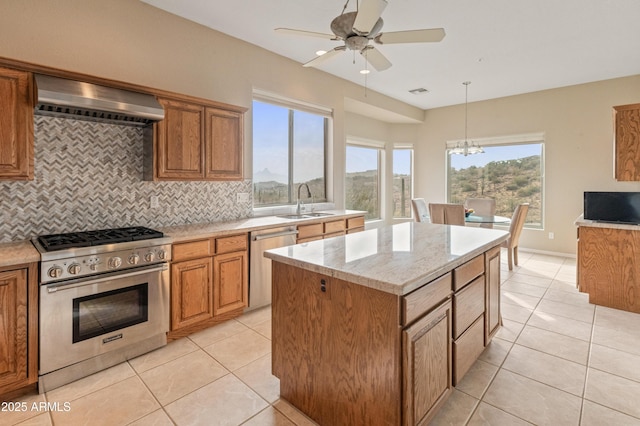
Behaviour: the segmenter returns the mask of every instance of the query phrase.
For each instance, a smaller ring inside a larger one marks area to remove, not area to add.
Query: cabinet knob
[[[321,279],[320,285],[320,289],[322,292],[326,292],[326,281],[325,279]]]

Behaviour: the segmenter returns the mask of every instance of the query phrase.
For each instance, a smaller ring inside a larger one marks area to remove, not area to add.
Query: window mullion
[[[294,175],[293,177],[294,167],[293,163],[294,161],[294,111],[291,109],[289,109],[289,120],[288,143],[288,173],[289,177],[288,184],[289,188],[288,193],[288,200],[289,204],[293,204],[294,182]]]

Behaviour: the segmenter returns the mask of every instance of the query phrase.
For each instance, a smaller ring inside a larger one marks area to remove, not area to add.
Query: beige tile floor
[[[640,425],[640,315],[589,305],[587,296],[575,291],[575,259],[525,253],[521,253],[519,266],[512,272],[507,271],[503,261],[502,308],[504,326],[456,389],[432,424],[437,425]],[[0,412],[0,425],[241,425],[309,425],[314,424],[285,401],[279,399],[278,380],[270,374],[270,309],[266,308],[171,343],[163,348],[42,395],[28,395],[15,402],[25,402],[26,411]],[[40,406],[41,402],[49,402],[49,410]]]

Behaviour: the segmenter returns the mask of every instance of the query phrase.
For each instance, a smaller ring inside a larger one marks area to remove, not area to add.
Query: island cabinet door
[[[452,347],[451,343],[452,327],[452,309],[451,300],[447,301],[403,331],[402,341],[403,351],[403,383],[404,389],[403,416],[405,425],[426,425],[448,398],[452,390]]]
[[[273,261],[273,273],[272,325],[272,373],[280,379],[280,396],[321,425],[401,425],[401,376],[400,363],[401,331],[399,325],[398,296]]]
[[[500,247],[495,247],[485,253],[485,301],[486,305],[485,310],[485,346],[488,345],[490,340],[498,330],[501,322],[500,303]]]

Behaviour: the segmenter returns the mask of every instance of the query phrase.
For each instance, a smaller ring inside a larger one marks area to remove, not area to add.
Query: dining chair
[[[508,254],[508,266],[509,270],[513,270],[513,264],[518,265],[518,250],[519,238],[525,222],[529,207],[529,203],[524,203],[518,205],[514,211],[509,230],[510,234],[509,238],[500,246],[507,248]]]
[[[429,213],[426,202],[423,198],[417,198],[411,200],[414,217],[416,222],[429,222]]]
[[[464,206],[461,204],[448,204],[428,203],[431,223],[441,224],[458,225],[465,226],[465,217]]]
[[[495,199],[489,198],[468,198],[465,203],[467,208],[472,208],[474,211],[474,213],[480,216],[494,216],[496,209],[496,203]],[[485,228],[493,228],[493,223],[483,223],[478,226]]]

